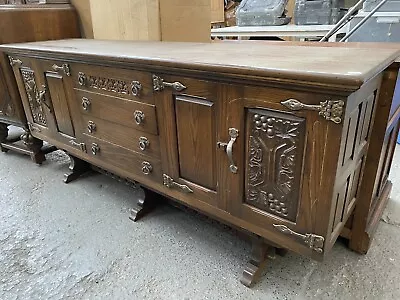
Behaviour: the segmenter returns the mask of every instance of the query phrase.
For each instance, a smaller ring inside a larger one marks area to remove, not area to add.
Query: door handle
[[[55,64],[53,66],[52,64],[52,69],[57,72],[59,71],[63,71],[64,72],[66,76],[71,76],[70,69],[68,64],[62,64],[62,66],[57,66],[59,65]]]
[[[225,151],[228,157],[230,164],[229,168],[231,172],[235,174],[238,172],[238,168],[235,163],[233,159],[233,146],[236,141],[236,140],[239,135],[239,130],[238,130],[234,128],[229,128],[230,141],[228,143],[218,142],[217,144],[218,148],[223,148]]]

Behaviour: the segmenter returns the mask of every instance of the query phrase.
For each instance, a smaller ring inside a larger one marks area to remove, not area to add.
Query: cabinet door
[[[162,160],[164,173],[164,186],[177,191],[177,198],[189,201],[201,201],[211,205],[221,207],[218,196],[221,185],[219,185],[217,171],[220,165],[220,154],[217,148],[217,144],[219,128],[218,116],[220,111],[220,102],[216,100],[217,86],[210,82],[186,78],[158,74],[153,76],[154,82],[154,88],[159,128]]]
[[[54,127],[55,121],[52,105],[51,104],[46,96],[46,86],[41,74],[40,64],[35,60],[24,57],[18,57],[10,56],[10,62],[13,67],[14,73],[20,93],[27,119],[30,130],[37,137],[43,139],[43,137],[51,135],[52,129]]]
[[[310,255],[321,256],[324,248],[324,239],[326,238],[332,199],[341,130],[341,125],[325,119],[315,110],[327,98],[322,95],[314,95],[283,90],[260,88],[244,88],[242,98],[229,102],[228,113],[228,125],[237,131],[231,161],[227,160],[225,168],[233,164],[236,169],[227,174],[230,187],[228,188],[229,210],[232,215],[268,231],[267,238],[294,251]],[[309,110],[292,111],[280,103],[290,98],[305,104],[316,105]]]

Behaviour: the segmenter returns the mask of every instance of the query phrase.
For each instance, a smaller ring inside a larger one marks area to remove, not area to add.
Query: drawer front
[[[112,166],[114,172],[118,174],[120,170],[131,173],[134,180],[139,180],[146,177],[146,181],[151,180],[158,183],[162,181],[161,160],[150,158],[128,150],[124,148],[98,139],[85,134],[85,137],[87,152],[94,164],[101,165],[104,163]],[[100,163],[95,163],[97,159]]]
[[[132,128],[143,132],[147,132],[156,135],[158,134],[156,114],[155,106],[135,101],[89,92],[80,90],[76,90],[77,101],[80,102],[81,111],[88,116],[92,116]]]
[[[110,122],[91,116],[84,114],[83,117],[83,121],[85,126],[85,133],[92,136],[123,147],[141,154],[155,158],[160,159],[160,148],[158,136],[142,132],[125,126]]]
[[[153,87],[150,73],[129,70],[78,64],[73,64],[71,67],[71,71],[74,83],[74,87],[85,90],[99,93],[111,96],[116,96],[142,102],[154,103],[153,94]]]

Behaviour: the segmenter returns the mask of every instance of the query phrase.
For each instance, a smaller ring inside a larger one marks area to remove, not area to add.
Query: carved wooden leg
[[[1,144],[2,143],[6,141],[8,136],[8,125],[3,123],[0,123],[0,147],[2,152],[6,152],[9,150],[7,149],[2,147]]]
[[[69,168],[70,172],[65,174],[64,175],[64,181],[65,183],[69,183],[75,180],[85,173],[89,171],[90,169],[90,164],[68,153],[65,153],[69,156],[70,160],[70,163]]]
[[[45,156],[41,149],[43,145],[43,141],[36,138],[32,136],[29,130],[25,129],[25,133],[21,134],[21,139],[26,147],[27,147],[27,149],[31,151],[30,155],[32,160],[37,164],[41,164],[42,162],[46,160]]]
[[[141,187],[144,191],[144,196],[139,197],[139,198],[136,205],[131,209],[130,219],[135,222],[137,221],[154,208],[158,198],[159,199],[163,197],[162,196],[146,188]]]
[[[252,251],[250,259],[245,268],[241,279],[241,283],[248,287],[250,287],[259,279],[263,272],[265,268],[269,254],[271,247],[263,242],[263,240],[255,237],[252,241]]]

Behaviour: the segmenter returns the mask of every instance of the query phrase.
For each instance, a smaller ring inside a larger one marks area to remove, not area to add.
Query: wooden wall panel
[[[225,21],[224,10],[224,0],[211,0],[211,23],[221,23]]]
[[[90,4],[93,26],[94,38],[99,39],[126,40],[160,40],[159,9],[158,0],[121,0],[117,1],[111,0],[90,0]]]
[[[90,1],[88,0],[71,0],[72,5],[73,4],[77,11],[79,16],[82,36],[86,38],[93,38],[93,30],[91,13],[90,6]]]
[[[160,11],[162,39],[164,41],[180,41],[203,42],[210,42],[211,6],[210,0],[160,0]]]

